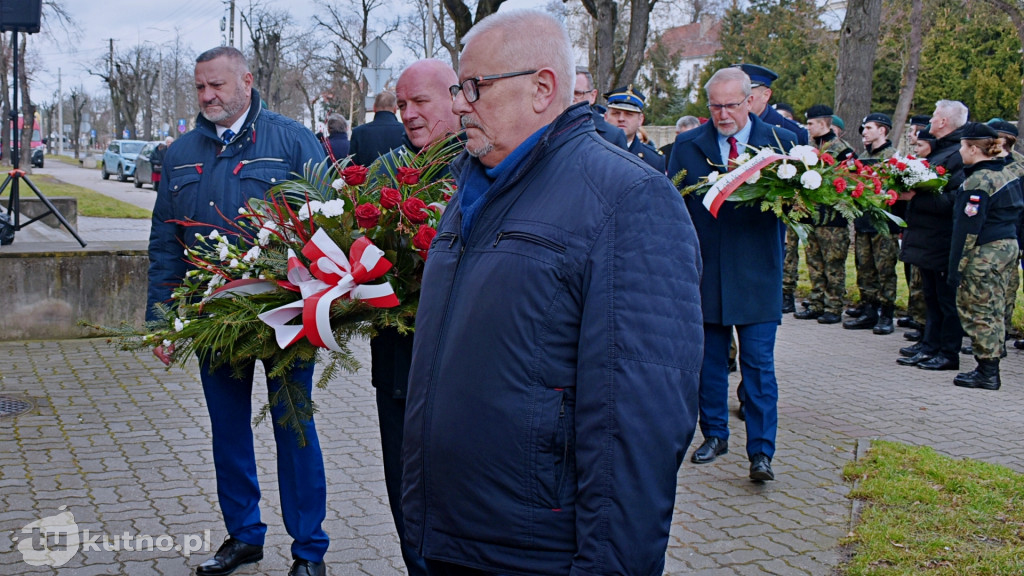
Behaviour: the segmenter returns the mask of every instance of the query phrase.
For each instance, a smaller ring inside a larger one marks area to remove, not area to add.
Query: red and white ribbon
[[[703,204],[716,219],[721,206],[731,194],[743,184],[747,182],[753,175],[766,166],[779,160],[792,158],[769,149],[764,149],[751,159],[718,179],[705,196]]]
[[[393,265],[383,257],[385,253],[364,236],[353,243],[348,257],[329,237],[323,229],[319,229],[301,251],[311,262],[308,270],[293,253],[289,250],[288,281],[299,289],[302,299],[260,314],[259,318],[274,329],[278,345],[283,349],[306,337],[312,344],[338,352],[344,351],[334,338],[330,323],[330,309],[333,302],[342,297],[361,300],[370,306],[385,308],[399,306],[398,299],[389,283],[370,285],[365,283],[382,277]],[[298,315],[302,316],[302,324],[287,324]]]

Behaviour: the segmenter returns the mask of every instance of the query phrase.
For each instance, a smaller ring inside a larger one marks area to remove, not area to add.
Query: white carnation
[[[346,185],[345,180],[340,178],[335,180],[334,180],[331,185],[334,189],[338,190],[342,190]]]
[[[174,328],[176,332],[180,332],[184,329],[184,325],[183,321],[179,318],[175,318],[174,323]]]
[[[229,262],[228,268],[237,268],[239,267],[239,263],[238,259],[234,258]]]
[[[777,169],[776,171],[780,179],[787,180],[792,178],[797,174],[797,169],[794,165],[787,163],[782,163]]]
[[[345,206],[344,200],[340,199],[335,199],[323,203],[320,212],[323,216],[330,218],[338,217],[344,214]]]
[[[254,246],[249,249],[243,257],[242,260],[246,262],[253,262],[260,256],[261,250],[259,246]]]
[[[736,159],[731,161],[738,165],[741,165],[749,161],[751,157],[749,153],[744,152],[744,153],[738,155]]]
[[[816,148],[806,145],[797,145],[790,150],[789,155],[798,159],[806,166],[809,167],[815,166],[818,162],[818,153]]]
[[[720,173],[716,171],[713,171],[707,175],[707,182],[709,183],[713,183],[717,181],[720,175]]]
[[[800,183],[805,189],[814,190],[820,187],[822,182],[822,177],[818,172],[809,170],[800,177]]]
[[[229,249],[227,244],[219,244],[219,257],[221,261],[226,260],[229,254]]]
[[[221,236],[217,230],[213,230],[208,237],[212,240],[217,240],[221,238]]]
[[[277,228],[276,224],[272,221],[268,221],[263,224],[257,236],[259,246],[266,246],[268,243],[271,235]]]
[[[298,209],[298,216],[299,220],[304,221],[309,219],[315,214],[320,213],[323,205],[321,202],[315,200],[311,200]]]
[[[752,174],[746,179],[746,183],[750,184],[754,184],[760,179],[762,175],[760,169]]]

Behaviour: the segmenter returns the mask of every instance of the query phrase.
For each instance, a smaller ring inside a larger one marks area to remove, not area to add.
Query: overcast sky
[[[198,52],[221,44],[225,35],[220,28],[222,19],[227,17],[227,3],[220,0],[181,0],[159,1],[129,0],[60,0],[80,30],[80,37],[75,41],[68,41],[65,33],[51,26],[51,33],[30,35],[29,57],[34,54],[41,66],[32,83],[32,98],[37,102],[52,100],[57,89],[59,68],[65,95],[72,86],[82,85],[88,93],[106,89],[98,77],[89,74],[109,53],[110,39],[114,40],[115,50],[125,50],[146,42],[159,46],[173,46],[177,32],[181,35],[182,44]],[[263,0],[263,6],[290,11],[296,24],[301,27],[307,27],[316,8],[311,0]],[[541,0],[510,0],[501,8],[543,5]],[[397,53],[401,41],[394,35],[387,39]],[[248,7],[249,0],[236,0],[237,6]],[[386,63],[394,67],[397,55],[393,55]],[[238,24],[234,34],[239,37]]]

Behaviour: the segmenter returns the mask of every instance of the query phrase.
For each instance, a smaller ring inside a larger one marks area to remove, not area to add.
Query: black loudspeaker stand
[[[8,201],[6,214],[0,214],[7,218],[0,218],[0,244],[11,244],[14,239],[14,233],[50,214],[54,215],[79,243],[83,248],[87,244],[70,225],[66,219],[59,211],[32,182],[24,171],[20,169],[20,155],[19,150],[20,130],[16,130],[11,140],[12,169],[0,187],[1,196],[10,184],[10,197]],[[0,31],[12,31],[13,79],[13,94],[10,118],[13,126],[17,126],[18,110],[18,31],[30,29],[21,24],[9,27],[4,23],[0,23]],[[19,185],[23,180],[46,207],[47,211],[25,222],[20,222],[20,210]],[[34,119],[25,118],[22,129],[33,129]],[[38,23],[33,31],[39,31]]]

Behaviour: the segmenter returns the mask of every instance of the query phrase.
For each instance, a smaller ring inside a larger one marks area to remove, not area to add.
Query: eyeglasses
[[[538,70],[530,70],[528,71],[523,71],[485,76],[480,76],[466,79],[460,84],[450,86],[449,91],[454,101],[461,89],[466,99],[467,103],[475,103],[479,98],[479,82],[490,81],[533,74]]]
[[[737,109],[747,101],[745,100],[739,102],[723,104],[713,104],[709,103],[707,106],[709,110],[716,111],[720,111],[724,110],[729,111],[733,111]]]

